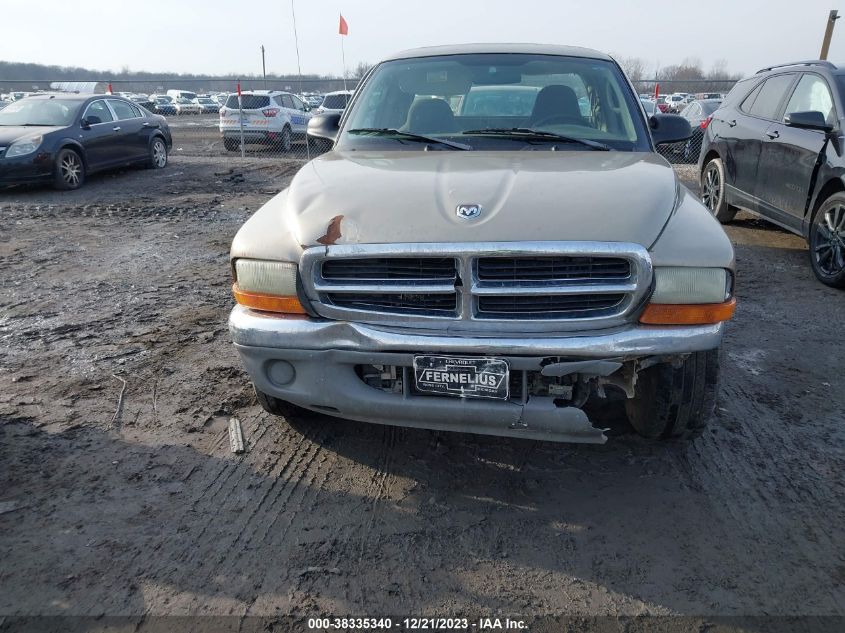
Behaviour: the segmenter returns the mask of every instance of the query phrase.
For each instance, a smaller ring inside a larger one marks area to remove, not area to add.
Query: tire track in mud
[[[772,464],[771,456],[806,455],[806,451],[799,452],[792,441],[791,428],[776,411],[758,401],[760,387],[755,394],[740,386],[723,386],[722,402],[728,405],[726,415],[738,422],[737,429],[726,438],[701,437],[692,447],[684,465],[692,486],[703,490],[718,509],[720,505],[730,515],[732,528],[739,526],[745,535],[741,543],[744,551],[743,564],[751,568],[762,586],[776,581],[782,584],[781,593],[794,596],[795,603],[785,609],[796,611],[814,604],[842,604],[842,596],[837,596],[831,587],[824,584],[825,574],[817,569],[826,554],[839,551],[835,537],[819,526],[837,524],[836,518],[819,512],[819,508],[834,508],[821,497],[808,504],[789,475],[789,467],[770,467],[760,472],[761,464]],[[773,578],[773,555],[770,538],[761,538],[761,534],[770,535],[783,534],[783,538],[775,538],[781,547],[775,560],[794,560],[793,564],[782,564],[794,570],[795,576]],[[803,595],[795,592],[798,587],[803,589]],[[791,547],[784,547],[784,539]]]

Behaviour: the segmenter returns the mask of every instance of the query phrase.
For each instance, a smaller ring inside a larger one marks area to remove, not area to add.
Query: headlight
[[[236,283],[233,289],[236,301],[240,304],[253,309],[264,311],[293,314],[305,314],[306,312],[299,301],[297,294],[297,265],[292,263],[247,259],[236,259],[235,264]]]
[[[656,286],[651,299],[651,303],[668,304],[697,304],[722,303],[731,297],[731,275],[725,268],[657,267],[654,272]]]
[[[25,155],[35,152],[39,148],[44,138],[40,135],[32,136],[16,141],[6,151],[5,157],[8,158]]]
[[[733,277],[729,270],[717,268],[659,267],[654,270],[655,288],[650,301],[640,316],[640,323],[655,325],[703,325],[720,323],[733,317],[737,303],[733,296]]]

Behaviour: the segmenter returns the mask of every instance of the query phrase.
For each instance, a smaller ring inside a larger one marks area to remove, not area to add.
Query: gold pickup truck
[[[657,144],[682,141],[691,134],[688,123],[674,115],[646,116],[634,89],[614,59],[590,49],[535,45],[466,45],[412,50],[388,57],[365,76],[344,113],[315,116],[309,124],[310,141],[331,147],[302,168],[288,187],[265,205],[240,229],[230,249],[236,305],[230,316],[230,332],[263,407],[284,416],[300,408],[349,419],[405,426],[571,442],[605,442],[607,426],[591,419],[591,410],[613,401],[635,430],[648,438],[691,438],[702,431],[714,408],[719,373],[718,352],[726,321],[734,315],[734,253],[719,223],[679,181],[670,165],[654,151]]]

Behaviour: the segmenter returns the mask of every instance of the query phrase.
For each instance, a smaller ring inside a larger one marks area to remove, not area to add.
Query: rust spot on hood
[[[316,241],[321,244],[327,246],[335,244],[342,236],[340,228],[341,222],[345,216],[339,215],[332,218],[328,225],[325,235],[317,239]]]

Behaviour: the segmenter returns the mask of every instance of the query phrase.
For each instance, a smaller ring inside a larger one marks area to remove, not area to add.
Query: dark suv
[[[722,223],[730,223],[739,208],[746,209],[808,239],[812,267],[819,280],[832,287],[845,288],[845,127],[845,71],[826,61],[807,61],[766,68],[736,84],[717,111],[706,129],[699,161],[702,200]]]

